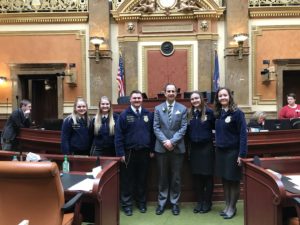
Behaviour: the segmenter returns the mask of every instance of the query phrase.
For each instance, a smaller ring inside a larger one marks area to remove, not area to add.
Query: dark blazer
[[[142,108],[140,116],[137,116],[135,112],[132,111],[131,106],[130,106],[122,112],[119,117],[118,121],[116,125],[115,134],[115,140],[116,156],[125,156],[125,150],[132,149],[149,149],[149,151],[153,151],[155,137],[153,133],[153,114],[144,108]]]
[[[61,149],[63,154],[70,154],[74,152],[78,152],[87,153],[90,151],[90,139],[88,127],[86,123],[88,122],[77,119],[77,124],[74,124],[71,116],[69,116],[64,119],[62,127],[61,136]]]
[[[30,127],[30,124],[31,122],[29,118],[25,118],[23,111],[20,108],[12,112],[5,125],[2,134],[2,138],[5,140],[14,140],[19,133],[20,128],[26,128]]]

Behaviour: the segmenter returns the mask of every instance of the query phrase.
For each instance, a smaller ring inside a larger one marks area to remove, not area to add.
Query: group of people
[[[105,96],[101,97],[96,115],[91,119],[89,118],[87,101],[79,97],[75,102],[72,113],[63,120],[61,136],[61,146],[63,154],[89,155],[96,156],[117,156],[121,158],[120,174],[121,194],[121,203],[124,213],[128,216],[133,215],[133,206],[135,201],[140,212],[144,214],[147,210],[146,188],[149,163],[151,158],[156,157],[158,177],[158,202],[156,210],[157,215],[163,214],[169,202],[173,215],[180,215],[179,203],[181,192],[181,173],[185,152],[188,151],[197,197],[197,203],[194,209],[194,213],[206,213],[210,211],[212,206],[212,198],[215,175],[222,179],[225,199],[225,208],[219,214],[225,219],[232,219],[236,213],[236,204],[239,197],[241,174],[241,159],[247,156],[247,127],[244,114],[235,104],[232,93],[228,88],[222,87],[216,92],[214,110],[210,109],[206,104],[201,93],[197,91],[192,92],[190,96],[191,105],[188,109],[183,105],[176,101],[177,89],[174,84],[166,84],[164,92],[166,101],[156,106],[153,114],[143,107],[143,96],[139,90],[131,91],[129,107],[119,114],[113,112],[111,101]],[[30,126],[31,102],[25,99],[20,102],[20,107],[12,113],[6,123],[1,136],[2,150],[17,150],[17,137],[20,128]],[[292,93],[287,96],[288,105],[280,109],[279,118],[294,118],[300,111],[299,106],[295,104],[296,96]],[[256,111],[248,126],[262,128],[266,113]]]
[[[147,209],[146,189],[149,164],[151,158],[155,157],[157,163],[158,181],[158,202],[156,210],[157,215],[162,215],[170,202],[173,215],[180,215],[181,175],[183,162],[187,145],[190,158],[191,168],[194,178],[197,197],[197,203],[194,209],[194,213],[206,213],[210,211],[212,206],[212,198],[215,174],[222,178],[226,203],[226,207],[220,214],[225,220],[234,217],[236,210],[236,203],[239,197],[241,173],[241,158],[245,157],[247,152],[247,131],[244,113],[235,105],[231,91],[226,88],[220,88],[216,94],[215,107],[214,111],[207,106],[200,92],[196,91],[192,92],[190,99],[191,105],[189,109],[175,100],[177,95],[177,87],[173,84],[167,84],[164,90],[166,101],[156,106],[153,114],[143,107],[143,96],[139,90],[131,91],[129,107],[119,114],[114,113],[110,100],[106,97],[101,98],[98,111],[94,118],[90,120],[88,116],[88,105],[83,99],[77,99],[74,105],[73,113],[64,119],[62,130],[62,153],[69,154],[107,156],[117,156],[121,158],[120,174],[121,194],[121,203],[124,214],[130,217],[133,213],[134,202],[141,213],[145,213]],[[213,143],[214,138],[216,142],[216,150]],[[184,143],[187,136],[188,143]]]

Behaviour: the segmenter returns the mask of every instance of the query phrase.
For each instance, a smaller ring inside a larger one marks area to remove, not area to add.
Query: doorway
[[[287,94],[291,93],[295,93],[297,97],[296,102],[298,104],[300,104],[300,88],[299,90],[300,84],[300,70],[289,70],[287,71],[283,71],[283,89],[282,104],[283,106],[287,104],[287,97],[286,99]]]
[[[58,119],[58,113],[57,80],[57,75],[23,75],[19,77],[21,85],[21,92],[22,98],[30,99],[32,103],[32,119],[37,127],[42,125],[45,119]]]

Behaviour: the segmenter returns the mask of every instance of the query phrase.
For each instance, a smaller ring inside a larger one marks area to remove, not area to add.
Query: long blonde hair
[[[72,118],[73,122],[73,124],[77,125],[75,124],[77,124],[77,120],[79,119],[78,113],[76,111],[76,107],[78,103],[78,102],[82,101],[86,105],[87,111],[84,116],[85,119],[87,123],[87,126],[89,126],[89,121],[88,110],[88,106],[86,101],[82,98],[77,98],[75,102],[74,103],[73,107],[73,111],[70,116]]]
[[[97,114],[96,112],[94,123],[94,134],[97,135],[102,125],[102,113],[100,105],[101,105],[102,100],[106,100],[108,101],[110,105],[110,109],[108,113],[108,117],[109,121],[108,120],[109,130],[109,134],[110,136],[114,135],[114,131],[115,123],[113,116],[113,111],[111,102],[107,96],[102,96],[99,102],[98,107]]]

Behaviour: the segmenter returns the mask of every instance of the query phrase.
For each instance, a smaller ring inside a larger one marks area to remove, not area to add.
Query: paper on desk
[[[294,183],[294,185],[295,183],[294,188],[300,190],[300,175],[291,175],[289,176],[285,176],[289,178],[290,178],[290,182]]]
[[[77,191],[79,190],[84,191],[91,191],[93,187],[93,185],[94,179],[87,178],[70,187],[68,190]]]
[[[103,167],[99,166],[94,168],[93,167],[92,172],[89,172],[85,174],[87,175],[92,175],[95,179],[100,172],[101,172],[102,168]]]

